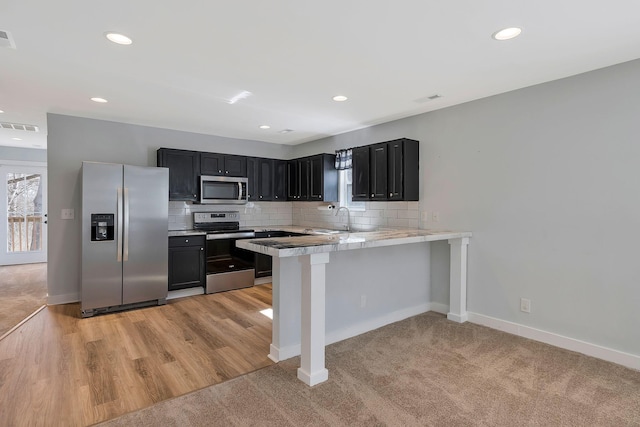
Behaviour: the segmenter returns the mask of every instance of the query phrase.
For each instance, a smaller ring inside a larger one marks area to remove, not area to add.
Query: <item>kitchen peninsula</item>
[[[450,305],[447,317],[452,321],[463,322],[467,321],[466,300],[466,284],[467,248],[471,232],[460,232],[405,229],[382,231],[317,235],[283,238],[241,240],[236,243],[238,247],[273,257],[273,331],[269,357],[276,362],[301,354],[301,366],[298,370],[298,378],[310,386],[326,381],[328,377],[324,356],[325,344],[342,340],[399,320],[399,316],[407,317],[429,309],[430,295],[418,292],[416,306],[391,313],[378,313],[375,319],[363,319],[344,312],[355,309],[344,302],[353,296],[354,281],[360,287],[357,293],[370,286],[373,294],[382,290],[390,290],[389,305],[393,304],[393,294],[401,294],[411,287],[420,291],[422,281],[426,290],[430,286],[429,259],[420,259],[415,257],[424,255],[424,243],[447,240],[450,245]],[[409,263],[419,264],[419,274],[400,276],[410,268]],[[397,271],[399,280],[385,280],[385,271]],[[366,309],[367,294],[360,294],[360,309]],[[326,330],[326,321],[334,320],[334,330]],[[336,331],[334,317],[345,320]],[[325,320],[325,303],[331,312]],[[348,275],[354,271],[358,272],[356,277]]]

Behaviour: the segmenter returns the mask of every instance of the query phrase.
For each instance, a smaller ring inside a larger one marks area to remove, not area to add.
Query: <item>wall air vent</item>
[[[420,98],[414,100],[414,102],[419,103],[423,103],[437,99],[442,97],[442,95],[436,94],[428,96],[427,96]]]
[[[9,48],[16,49],[16,47],[13,38],[9,32],[8,31],[0,30],[0,47],[4,47]]]
[[[12,123],[2,122],[0,124],[0,128],[4,129],[13,130],[17,130],[33,132],[39,132],[39,128],[35,125],[23,124]]]

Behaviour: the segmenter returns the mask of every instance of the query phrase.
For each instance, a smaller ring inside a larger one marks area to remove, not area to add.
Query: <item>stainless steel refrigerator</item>
[[[168,169],[93,162],[82,162],[82,265],[81,308],[83,317],[89,317],[100,313],[154,304],[166,304],[168,285]]]

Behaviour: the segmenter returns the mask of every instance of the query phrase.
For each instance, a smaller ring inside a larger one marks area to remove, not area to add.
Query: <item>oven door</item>
[[[207,274],[206,287],[206,293],[212,293],[253,286],[255,277],[255,272],[253,259],[254,253],[236,247],[235,243],[238,238],[251,238],[255,234],[252,232],[228,233],[207,234],[207,251],[206,270]]]
[[[199,200],[201,204],[246,204],[248,200],[247,190],[248,178],[208,176],[200,176],[200,198]]]

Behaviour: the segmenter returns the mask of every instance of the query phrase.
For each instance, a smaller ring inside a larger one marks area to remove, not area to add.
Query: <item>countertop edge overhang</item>
[[[416,243],[473,237],[471,232],[451,231],[440,231],[416,229],[399,229],[380,231],[344,233],[332,235],[315,235],[290,237],[237,240],[236,247],[276,257],[290,257],[321,253],[389,246]]]

